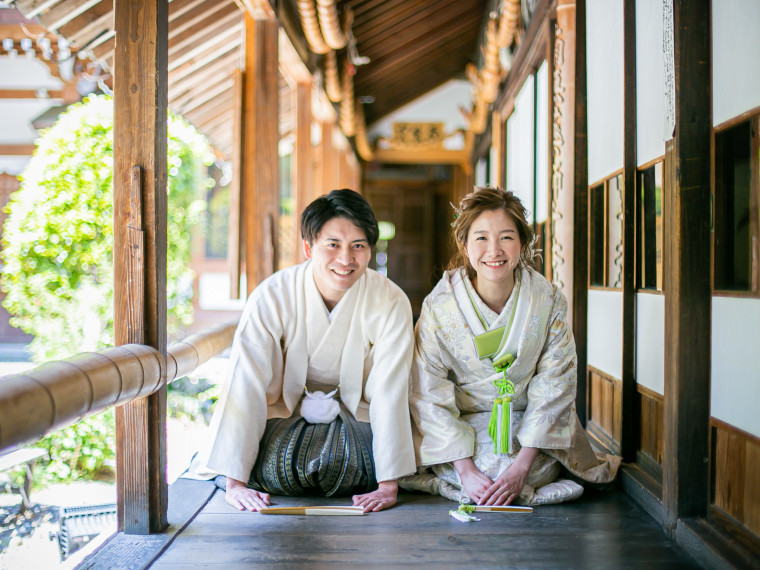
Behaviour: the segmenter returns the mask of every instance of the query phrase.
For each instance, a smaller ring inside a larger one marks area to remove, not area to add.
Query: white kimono
[[[557,502],[578,496],[583,488],[568,480],[536,492],[557,478],[560,462],[577,477],[599,483],[610,482],[614,477],[621,458],[595,455],[579,422],[575,408],[576,384],[576,356],[573,335],[566,322],[567,303],[560,290],[532,269],[520,270],[518,282],[500,315],[492,312],[478,296],[462,268],[446,273],[425,300],[417,326],[410,403],[415,426],[415,442],[418,464],[431,469],[421,469],[420,474],[401,482],[404,487],[438,493],[454,500],[469,501],[451,461],[471,457],[479,469],[493,480],[510,466],[521,446],[540,448],[541,452],[534,463],[518,502],[529,504]],[[516,358],[505,374],[514,386],[510,434],[513,452],[507,455],[497,455],[487,429],[493,404],[498,392],[492,381],[502,374],[495,371],[491,359],[478,359],[472,337],[508,324],[514,313],[513,322],[505,345]],[[486,331],[473,307],[474,301],[489,327]]]
[[[308,379],[317,385],[338,385],[340,402],[357,420],[371,423],[376,477],[378,481],[391,480],[415,472],[415,463],[408,403],[408,386],[413,347],[411,305],[400,288],[387,278],[370,269],[347,291],[329,317],[314,280],[311,261],[302,264],[279,271],[261,283],[249,297],[233,341],[227,381],[211,422],[209,444],[194,460],[188,476],[208,479],[219,473],[241,481],[247,481],[256,460],[267,419],[291,417],[297,411]]]

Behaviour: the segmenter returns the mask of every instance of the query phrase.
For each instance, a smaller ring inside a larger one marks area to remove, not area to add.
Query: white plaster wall
[[[712,40],[713,62],[712,74],[713,82],[713,125],[719,124],[749,110],[760,106],[760,0],[712,0]]]
[[[54,90],[61,89],[63,84],[60,80],[52,76],[47,65],[38,59],[20,55],[14,56],[0,56],[0,87],[7,89],[45,89]]]
[[[534,78],[531,74],[526,80],[515,99],[514,111],[507,120],[507,167],[506,176],[507,188],[515,193],[521,200],[524,206],[529,212],[527,219],[528,223],[533,223],[534,202],[533,197],[534,175],[534,152],[535,148],[534,133]]]
[[[199,307],[203,310],[242,310],[245,303],[245,298],[237,300],[235,299],[230,299],[230,278],[228,273],[220,273],[206,272],[199,275],[199,288],[198,292]],[[246,289],[246,276],[242,274],[240,289],[244,297]]]
[[[716,418],[760,438],[760,300],[723,297],[713,297],[712,302],[711,373],[711,415]]]
[[[636,0],[636,52],[637,156],[637,165],[645,164],[665,154],[666,105],[665,86],[665,69],[663,49],[663,0]]]
[[[635,376],[637,383],[659,394],[664,395],[664,310],[665,296],[659,294],[637,293],[636,298],[636,369]]]
[[[16,156],[0,155],[0,174],[4,173],[16,176],[21,173],[28,163],[31,157],[26,156]]]
[[[544,222],[549,217],[549,175],[548,171],[549,165],[548,129],[549,122],[548,67],[547,63],[543,62],[536,75],[536,193],[535,217],[538,224]]]
[[[623,0],[588,0],[586,5],[587,43],[587,104],[588,126],[588,180],[591,185],[623,167]]]
[[[588,364],[618,379],[622,379],[622,293],[617,291],[590,290],[588,294],[588,319],[587,360]]]
[[[0,144],[18,145],[23,144],[31,144],[38,136],[36,129],[31,125],[32,121],[51,107],[51,100],[39,100],[5,99],[0,101]]]
[[[368,138],[372,140],[380,136],[393,138],[393,122],[444,122],[444,132],[447,134],[459,129],[467,128],[459,109],[460,106],[470,109],[472,102],[472,88],[469,82],[465,80],[452,80],[433,90],[368,127]],[[464,140],[462,136],[454,136],[444,142],[444,148],[451,150],[460,150],[464,148]]]

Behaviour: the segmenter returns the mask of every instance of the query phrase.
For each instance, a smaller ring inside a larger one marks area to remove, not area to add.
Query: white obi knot
[[[308,422],[312,424],[330,424],[337,416],[340,409],[339,402],[332,397],[337,393],[337,389],[326,394],[321,391],[310,392],[306,388],[304,397],[301,404],[301,416]]]

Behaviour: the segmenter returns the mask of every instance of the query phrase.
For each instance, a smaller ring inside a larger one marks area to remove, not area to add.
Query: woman
[[[531,268],[533,233],[520,200],[510,192],[487,187],[477,189],[462,200],[453,225],[458,252],[447,272],[425,300],[417,326],[410,404],[416,430],[415,437],[419,474],[402,480],[402,486],[442,495],[453,500],[487,505],[555,503],[579,497],[583,488],[573,480],[557,479],[562,464],[575,478],[602,484],[614,479],[621,458],[594,454],[575,411],[576,383],[576,357],[574,339],[566,321],[567,302],[560,290]]]

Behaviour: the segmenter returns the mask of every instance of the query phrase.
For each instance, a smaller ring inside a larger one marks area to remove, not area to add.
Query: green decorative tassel
[[[506,371],[515,360],[514,355],[508,354],[494,363],[494,370],[502,373],[502,377],[495,379],[494,383],[499,395],[494,401],[491,417],[489,423],[489,435],[494,443],[494,454],[507,454],[511,452],[510,422],[511,403],[515,392],[514,385],[506,376]]]

